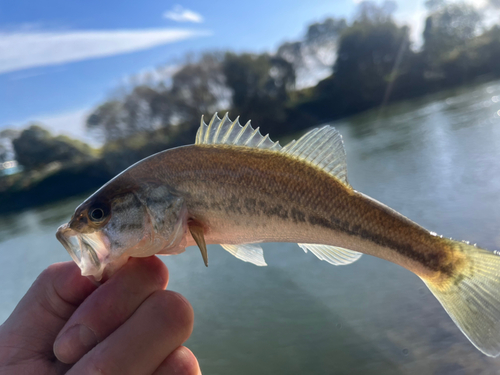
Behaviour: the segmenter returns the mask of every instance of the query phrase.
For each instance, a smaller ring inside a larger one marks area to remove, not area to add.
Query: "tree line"
[[[398,24],[393,17],[395,4],[387,1],[381,5],[368,1],[360,3],[353,19],[331,18],[309,25],[305,34],[300,40],[283,43],[273,54],[263,53],[206,52],[189,58],[175,68],[175,74],[156,81],[137,82],[120,96],[106,101],[93,110],[86,123],[87,129],[106,142],[101,152],[113,172],[117,172],[140,158],[168,147],[192,142],[201,117],[209,118],[216,111],[239,115],[245,123],[249,119],[265,133],[269,133],[275,138],[328,121],[353,114],[398,100],[412,98],[479,79],[492,79],[500,77],[500,27],[486,28],[484,22],[484,13],[465,3],[428,0],[422,47],[417,51],[412,48],[408,26]],[[19,133],[3,135],[13,139],[13,149],[19,162],[29,169],[37,168],[51,160],[83,160],[93,155],[90,149],[65,139],[53,137],[39,128],[31,128]],[[9,153],[0,133],[0,159]],[[492,0],[490,7],[500,6],[497,0]]]
[[[242,117],[245,121],[250,119],[265,131],[277,136],[299,130],[326,121],[349,115],[394,101],[419,96],[469,82],[479,77],[494,78],[500,76],[500,30],[498,26],[488,29],[484,28],[484,15],[470,4],[432,0],[427,2],[429,14],[426,19],[421,50],[416,52],[411,47],[409,27],[397,25],[393,17],[395,6],[390,1],[379,5],[362,1],[352,22],[342,19],[329,18],[309,26],[302,40],[282,44],[275,54],[261,54],[222,52],[205,53],[198,59],[186,62],[171,78],[169,82],[161,82],[157,85],[137,85],[123,98],[104,103],[96,109],[87,122],[88,128],[100,131],[107,141],[114,141],[141,132],[155,131],[160,128],[174,129],[180,125],[197,127],[201,114],[209,116],[216,111],[229,111]],[[314,86],[306,88],[296,87],[300,77],[322,69],[328,70],[329,75]]]

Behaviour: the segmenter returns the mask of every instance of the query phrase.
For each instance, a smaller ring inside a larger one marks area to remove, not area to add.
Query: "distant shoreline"
[[[74,165],[63,168],[56,172],[25,188],[10,188],[0,194],[0,214],[5,214],[43,205],[81,194],[98,188],[111,179],[114,175],[103,165],[102,160],[97,160],[92,162],[79,165]]]

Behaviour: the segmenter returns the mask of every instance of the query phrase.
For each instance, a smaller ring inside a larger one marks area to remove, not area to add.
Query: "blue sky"
[[[118,88],[125,77],[149,70],[160,65],[172,65],[181,60],[187,52],[217,49],[228,49],[236,51],[272,51],[284,41],[297,39],[302,35],[309,23],[322,20],[328,16],[351,16],[356,6],[353,0],[295,0],[209,1],[193,0],[189,1],[149,0],[130,2],[113,0],[109,1],[17,0],[0,0],[0,127],[21,126],[30,121],[39,120],[57,132],[81,134],[84,118],[92,108],[106,99]],[[425,13],[423,1],[407,1],[399,0],[396,18],[413,25],[418,35]]]

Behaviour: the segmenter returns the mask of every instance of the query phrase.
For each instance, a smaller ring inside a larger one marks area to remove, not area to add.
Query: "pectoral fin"
[[[191,234],[193,238],[197,244],[201,252],[205,264],[208,268],[208,257],[206,245],[204,237],[204,232],[203,227],[197,224],[191,224],[191,222],[188,226]]]

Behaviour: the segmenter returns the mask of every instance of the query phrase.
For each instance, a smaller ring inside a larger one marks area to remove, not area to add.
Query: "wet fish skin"
[[[249,148],[240,150],[230,147],[194,145],[173,149],[149,159],[139,170],[129,170],[134,174],[133,178],[126,173],[108,185],[106,195],[113,196],[113,191],[133,180],[142,181],[151,179],[169,187],[170,191],[184,199],[191,220],[200,223],[205,229],[206,244],[268,242],[289,242],[320,243],[347,248],[383,258],[401,265],[419,275],[437,278],[442,274],[452,274],[456,256],[443,238],[430,235],[428,231],[389,208],[339,182],[323,171],[299,161],[269,151]],[[189,246],[195,243],[188,239]],[[436,252],[438,246],[442,251]]]
[[[109,276],[131,256],[148,256],[154,254],[179,254],[187,246],[198,244],[207,263],[206,244],[220,244],[238,258],[265,266],[261,248],[241,245],[264,242],[295,242],[321,259],[337,265],[352,263],[363,253],[379,257],[405,267],[422,278],[458,326],[479,350],[490,356],[497,356],[500,352],[500,258],[488,251],[435,235],[388,207],[356,191],[347,183],[344,151],[340,136],[330,127],[314,130],[283,148],[247,125],[242,128],[237,121],[230,123],[226,116],[222,120],[214,117],[208,126],[202,122],[196,144],[168,150],[144,159],[110,181],[78,207],[69,223],[58,230],[58,237],[81,267],[84,274],[96,277]],[[79,238],[81,260],[74,254],[79,252],[68,238],[72,236]]]

